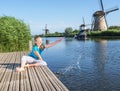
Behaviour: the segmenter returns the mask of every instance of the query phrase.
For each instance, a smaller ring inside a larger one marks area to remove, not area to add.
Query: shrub
[[[29,40],[31,39],[30,29],[29,26],[25,24],[22,20],[19,20],[13,17],[7,16],[3,16],[1,17],[0,18],[0,50],[1,52],[5,51],[3,52],[8,51],[19,51],[28,50],[29,46],[28,48],[29,44]]]

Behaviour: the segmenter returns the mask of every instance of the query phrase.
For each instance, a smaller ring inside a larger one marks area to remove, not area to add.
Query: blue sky
[[[44,29],[46,23],[51,33],[56,32],[64,32],[65,28],[67,27],[71,27],[74,29],[79,29],[79,25],[83,22],[82,19],[83,16],[86,24],[91,24],[92,20],[92,15],[96,10],[100,10],[100,7],[99,0],[0,0],[0,16],[6,15],[9,16],[13,16],[24,21],[26,23],[30,25],[30,27],[32,35],[45,33],[44,32],[42,29]],[[120,17],[119,19],[120,14],[120,10],[111,13],[108,15],[107,16],[107,21],[109,26],[112,25],[119,25],[120,27]],[[113,7],[118,6],[120,9],[120,0],[103,0],[105,10],[107,10]]]

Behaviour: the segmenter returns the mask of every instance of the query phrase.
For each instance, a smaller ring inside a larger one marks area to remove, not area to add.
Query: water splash
[[[85,55],[85,51],[84,53],[85,49],[85,41],[84,44],[83,44],[81,49],[77,48],[72,50],[74,51],[78,51],[76,52],[75,53],[77,54],[74,54],[72,59],[74,60],[71,60],[70,64],[64,68],[59,70],[60,71],[56,72],[58,76],[59,74],[59,77],[66,74],[70,72],[76,71],[80,71],[81,67],[80,69],[80,61],[84,59]],[[80,50],[78,50],[78,49],[79,49]]]
[[[63,75],[64,74],[74,68],[73,67],[72,65],[69,66],[64,69]]]
[[[62,69],[55,73],[58,78],[59,78],[64,75],[70,72],[73,72],[74,70],[79,71],[80,69],[80,64],[79,63],[81,62],[77,61],[76,63],[72,64],[71,64],[68,66]]]
[[[73,62],[69,63],[71,64],[66,67],[62,69],[57,72],[55,73],[60,76],[65,74],[69,72],[71,72],[75,70],[79,71],[80,69],[80,64],[81,56],[80,55],[77,57],[78,58],[71,61]]]
[[[80,69],[80,62],[78,61],[76,65],[77,65],[78,69]]]

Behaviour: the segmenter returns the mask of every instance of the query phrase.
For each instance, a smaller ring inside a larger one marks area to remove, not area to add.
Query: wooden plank
[[[20,91],[25,91],[25,90],[26,84],[25,86],[24,79],[25,79],[24,76],[25,72],[21,72],[20,75]],[[25,53],[21,53],[20,57],[21,55],[21,58],[24,54]],[[20,63],[21,65],[21,61],[20,59]]]
[[[0,63],[0,68],[3,67],[7,66],[3,64],[8,60],[6,59],[10,56],[9,55],[7,52],[6,54],[2,54],[1,56]]]
[[[7,69],[9,65],[7,64],[9,63],[11,58],[12,58],[13,54],[11,54],[7,55],[7,58],[6,58],[4,63],[0,69],[0,75],[1,73],[0,78],[0,82],[1,82],[3,77],[6,72],[6,68]],[[4,56],[4,58],[5,58],[5,57]],[[8,58],[9,58],[9,59],[8,60]]]
[[[32,68],[29,68],[28,71],[29,74],[31,87],[32,91],[36,91],[36,85],[34,81],[33,73],[32,72]]]
[[[26,80],[27,78],[26,82],[27,86],[26,84],[27,91],[32,91],[30,81],[29,75],[28,74],[28,70],[25,72],[26,76]]]
[[[41,85],[37,75],[34,68],[32,68],[32,71],[34,75],[33,74],[34,78],[35,79],[33,79],[36,84],[36,88],[41,91],[45,91],[44,90],[42,87],[42,85]]]
[[[47,83],[46,77],[45,76],[43,72],[41,71],[43,70],[39,70],[40,74],[41,74],[41,78],[42,78],[45,85],[48,90],[48,91],[52,91],[51,90],[48,84]]]
[[[24,79],[24,83],[26,87],[25,90],[26,91],[32,91],[31,84],[30,83],[30,79],[28,71],[28,68],[26,68],[26,70],[24,74],[26,74],[23,76],[27,79]],[[22,52],[23,54],[21,57],[24,55],[27,55],[29,53],[27,52]]]
[[[1,64],[3,60],[2,60],[4,57],[3,58],[4,54],[0,54],[0,64]]]
[[[43,75],[41,71],[37,70],[42,68],[38,67],[35,67],[35,70],[40,83],[44,89],[44,90],[51,91],[50,86],[49,84],[46,84],[46,80],[44,75]],[[54,90],[53,89],[53,91],[54,91]]]
[[[19,87],[20,81],[20,73],[18,72],[14,72],[15,74],[15,83],[14,81],[15,87],[12,88],[15,88],[11,91],[20,91],[20,85]],[[15,68],[16,70],[16,67],[21,66],[17,63],[20,63],[21,57],[20,52],[17,52],[16,63]]]
[[[59,79],[58,81],[58,79],[54,74],[53,72],[52,74],[52,72],[48,67],[44,66],[44,69],[46,69],[46,71],[49,75],[54,81],[57,85],[58,83],[58,86],[61,86],[64,90],[62,91],[69,91],[63,84]]]
[[[1,90],[0,91],[7,91],[8,89],[9,83],[11,78],[13,66],[10,64],[13,63],[15,60],[15,54],[13,52],[13,55],[11,59],[10,63],[7,68],[3,78],[2,79],[1,84],[2,82]]]
[[[14,85],[15,83],[15,88],[13,85],[13,90],[11,91],[20,91],[20,85],[19,87],[20,83],[20,73],[19,72],[15,72],[14,70],[15,75],[15,79],[13,80],[15,80]],[[16,70],[16,66],[17,67],[21,65],[17,63],[20,63],[21,57],[21,56],[20,52],[15,53],[17,54],[16,59],[16,63],[15,68]]]
[[[42,70],[42,66],[38,68],[36,68],[37,74],[41,74],[41,76],[45,84],[48,88],[50,91],[56,91],[56,88],[51,84],[49,80],[45,74]],[[57,90],[59,90],[58,88]]]
[[[19,78],[20,80],[19,76],[20,78],[20,73],[16,72],[14,72],[12,78],[13,76],[12,81],[10,84],[10,86],[8,90],[9,91],[20,91],[19,86]]]
[[[20,91],[25,91],[25,87],[23,75],[25,73],[21,72],[20,75]]]
[[[42,75],[40,71],[38,72],[37,70],[36,73],[38,77],[39,83],[40,81],[41,86],[43,89],[43,91],[48,91],[48,89],[45,84],[44,79],[42,79]]]
[[[52,84],[54,88],[58,91],[61,91],[61,88],[54,82],[54,78],[53,80],[50,75],[47,73],[45,69],[43,70],[44,67],[42,67],[42,70],[46,76],[46,79],[48,79],[50,83],[51,84]]]
[[[48,70],[43,69],[43,70],[46,74],[48,79],[50,79],[51,84],[54,84],[52,85],[56,87],[54,88],[59,88],[60,91],[65,91],[61,88],[62,87],[57,84],[59,84],[55,79],[53,76],[55,74],[48,74],[50,73],[46,71]]]
[[[20,74],[15,72],[15,68],[18,66],[17,61],[20,55],[19,54],[21,53],[15,53],[15,61],[13,67],[12,74],[9,87],[8,90],[9,91],[19,91],[19,87],[17,83],[18,83],[19,79],[20,78],[17,78],[19,75]]]

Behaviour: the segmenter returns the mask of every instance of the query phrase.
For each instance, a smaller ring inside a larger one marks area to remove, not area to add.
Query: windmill
[[[45,31],[45,35],[49,34],[49,29],[47,29],[47,24],[45,25],[45,29],[42,30]]]
[[[83,22],[84,23],[80,25],[79,30],[82,31],[80,30],[85,30],[85,26],[86,28],[84,17],[82,17]]]
[[[119,8],[117,7],[107,10],[109,11],[104,11],[104,8],[102,0],[100,0],[100,4],[101,10],[97,11],[93,14],[93,18],[94,20],[92,22],[92,30],[107,30],[108,28],[106,17],[106,15],[107,15],[112,12],[119,10]]]
[[[79,27],[79,33],[74,36],[75,39],[82,40],[80,39],[85,40],[86,38],[86,30],[85,26],[86,28],[84,17],[82,17],[83,22]]]
[[[87,25],[88,26],[91,26],[93,24],[86,24],[85,21],[84,17],[82,17],[83,22],[79,27],[80,32],[82,30],[86,30]]]

